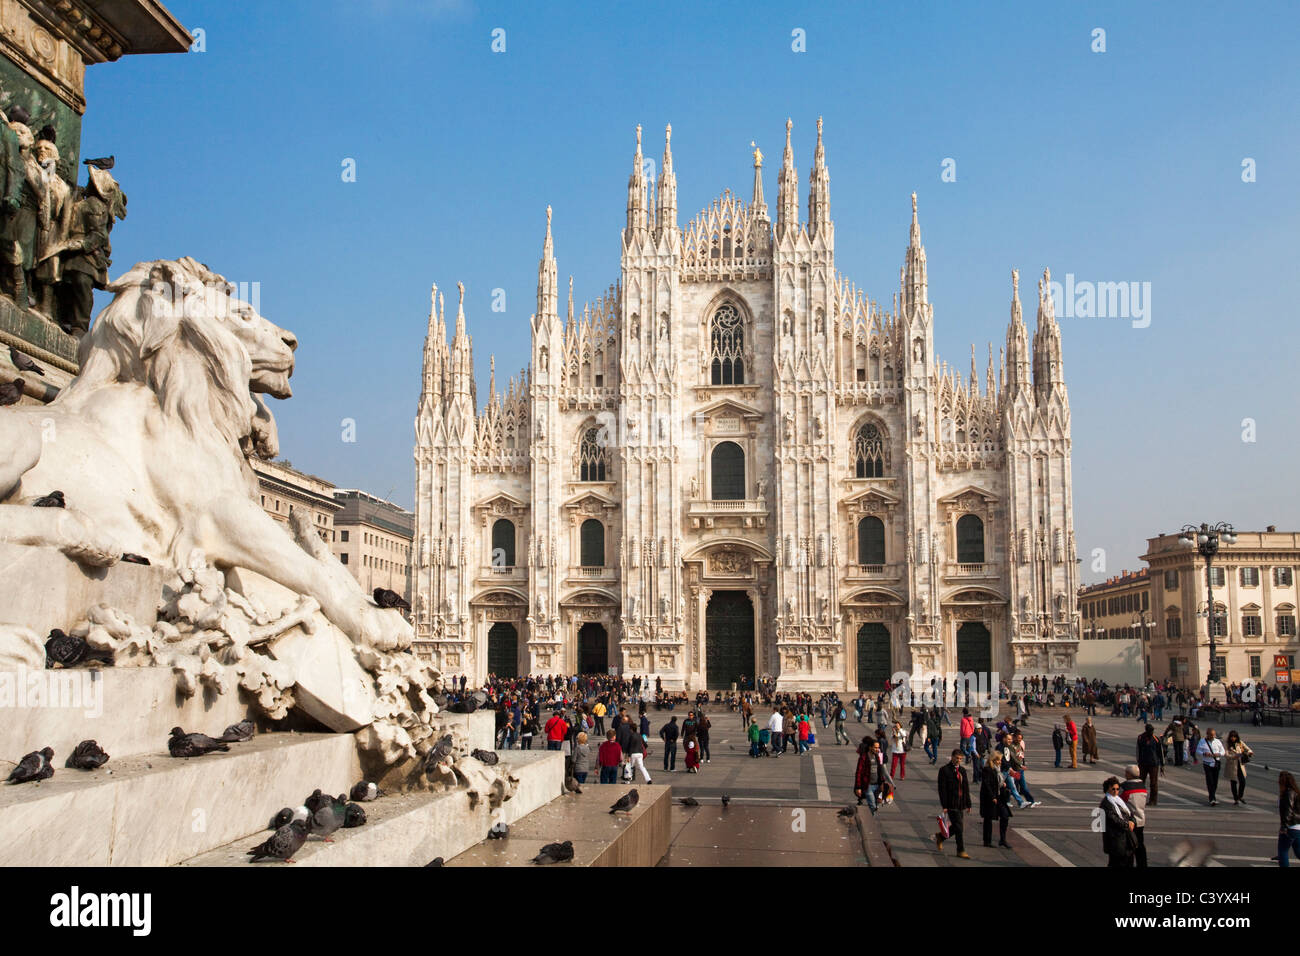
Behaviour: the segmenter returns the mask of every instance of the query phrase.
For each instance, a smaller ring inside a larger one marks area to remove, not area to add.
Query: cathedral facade
[[[783,689],[878,691],[892,675],[971,674],[1073,673],[1078,632],[1069,413],[1058,328],[1048,284],[1039,282],[1036,330],[1030,343],[1013,271],[1010,319],[1000,361],[979,374],[973,349],[968,377],[937,359],[915,195],[900,284],[887,310],[836,271],[828,176],[820,121],[803,222],[788,123],[774,216],[764,200],[763,156],[755,149],[750,202],[727,192],[680,228],[669,126],[658,181],[647,182],[639,127],[621,243],[621,276],[603,297],[575,312],[571,287],[562,306],[549,209],[539,270],[530,365],[499,394],[494,373],[485,410],[478,407],[462,294],[450,345],[441,294],[433,294],[416,423],[416,558],[412,600],[418,652],[449,675],[617,672],[661,677],[665,688],[716,689],[768,675]]]

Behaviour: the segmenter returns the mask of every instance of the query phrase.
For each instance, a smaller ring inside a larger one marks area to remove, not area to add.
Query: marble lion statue
[[[127,553],[145,556],[153,563],[182,568],[196,548],[218,569],[247,568],[318,602],[325,617],[357,643],[387,651],[409,647],[414,633],[398,612],[377,607],[305,522],[297,522],[291,535],[261,509],[249,456],[272,457],[279,451],[275,422],[262,397],[289,398],[297,338],[258,314],[225,279],[189,258],[140,262],[108,287],[115,295],[79,346],[80,373],[49,405],[0,408],[0,541],[53,547],[86,566],[110,566]],[[31,507],[35,499],[62,490],[66,507]]]

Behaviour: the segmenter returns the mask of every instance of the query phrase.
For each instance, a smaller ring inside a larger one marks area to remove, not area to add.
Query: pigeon
[[[473,714],[478,708],[478,702],[472,698],[454,703],[448,708],[449,712],[459,714]]]
[[[50,633],[45,644],[46,658],[46,668],[52,668],[56,666],[67,667],[72,667],[79,663],[86,657],[90,647],[83,638],[70,636],[60,629],[54,628]]]
[[[344,828],[354,828],[364,825],[367,821],[366,813],[362,807],[355,803],[347,803],[345,807]]]
[[[724,809],[728,807],[731,797],[727,794],[723,794],[721,797],[721,803]]]
[[[393,608],[405,610],[410,610],[410,604],[398,594],[391,590],[383,588],[375,588],[373,592],[374,601],[382,608]]]
[[[346,801],[327,797],[328,802],[315,811],[309,823],[309,829],[311,833],[320,836],[326,842],[333,842],[330,835],[344,825],[346,818]]]
[[[287,825],[293,821],[295,817],[295,812],[293,808],[285,807],[280,810],[272,820],[268,829],[277,830],[281,827]]]
[[[313,816],[317,810],[329,803],[332,798],[328,795],[323,795],[321,790],[318,788],[305,800],[303,805]]]
[[[0,384],[0,406],[5,406],[17,404],[21,399],[25,385],[24,380],[20,378],[14,378],[11,383],[5,384]]]
[[[681,799],[680,804],[685,807],[695,807],[699,805],[697,800],[692,797],[688,796]]]
[[[168,748],[171,756],[181,758],[198,757],[216,751],[229,751],[228,744],[200,733],[194,733],[186,734],[179,726],[171,729],[171,736],[168,742]]]
[[[305,805],[301,805],[292,811],[292,820],[300,822],[306,825],[310,819],[311,813]]]
[[[427,868],[436,868],[444,866],[444,857],[437,857],[424,866]]]
[[[43,507],[66,508],[65,497],[63,491],[55,490],[48,494],[37,499],[33,503],[33,507]]]
[[[228,726],[219,739],[223,742],[231,743],[238,742],[244,742],[252,738],[255,732],[254,724],[249,718]]]
[[[545,865],[555,863],[571,861],[574,857],[574,851],[572,841],[565,841],[561,843],[552,843],[544,845],[537,856],[531,861],[539,865]]]
[[[565,790],[575,794],[580,794],[583,792],[575,777],[570,776],[565,779]]]
[[[15,368],[22,372],[29,372],[39,376],[44,376],[44,370],[39,366],[28,356],[15,348],[11,347],[9,351],[10,358]]]
[[[27,126],[31,121],[31,115],[28,110],[20,105],[15,104],[9,107],[6,112],[10,122],[16,122]]]
[[[498,821],[492,825],[486,839],[506,839],[509,835],[509,825],[503,821]]]
[[[120,559],[122,562],[143,565],[150,565],[151,563],[147,557],[132,553],[124,553]]]
[[[856,812],[856,808],[852,806],[846,806],[838,811],[837,816],[844,818],[851,818],[855,816]]]
[[[53,143],[57,143],[57,132],[54,126],[50,124],[46,124],[36,136],[37,141],[44,140]]]
[[[637,789],[633,788],[612,805],[609,812],[613,814],[620,812],[629,812],[636,807],[639,801],[639,793]]]
[[[425,765],[425,773],[430,774],[435,773],[439,764],[443,763],[450,757],[452,749],[452,735],[446,734],[433,749],[428,752]]]
[[[8,783],[23,783],[47,779],[53,775],[54,769],[51,762],[55,753],[52,748],[47,747],[39,751],[30,753],[23,757],[8,778]]]
[[[493,766],[497,764],[499,760],[499,756],[495,751],[491,751],[480,749],[475,749],[471,751],[471,755],[486,765]]]
[[[263,859],[276,859],[291,863],[295,861],[291,858],[302,846],[307,838],[307,828],[302,822],[296,820],[279,827],[270,838],[247,852],[250,856],[249,863],[255,863]]]
[[[68,768],[88,770],[96,770],[109,760],[109,755],[92,738],[78,743],[64,765]]]
[[[357,802],[369,802],[374,800],[383,793],[374,782],[360,781],[352,788],[350,795],[351,800]]]
[[[90,158],[83,160],[83,164],[107,171],[115,167],[115,154],[107,157],[94,158]]]

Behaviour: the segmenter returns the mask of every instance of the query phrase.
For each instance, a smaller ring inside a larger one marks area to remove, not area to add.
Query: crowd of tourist
[[[710,736],[714,717],[738,719],[752,758],[803,755],[818,746],[819,731],[828,746],[853,746],[848,727],[858,725],[853,794],[874,814],[894,801],[907,772],[907,758],[918,743],[928,763],[939,767],[940,831],[934,835],[938,849],[951,839],[965,859],[963,817],[976,807],[971,787],[977,791],[984,845],[1007,848],[1012,812],[1037,807],[1028,776],[1030,763],[1023,730],[1038,708],[1056,709],[1051,737],[1055,768],[1094,764],[1101,760],[1095,718],[1099,709],[1143,723],[1123,779],[1107,778],[1097,814],[1104,819],[1103,848],[1112,866],[1146,866],[1145,820],[1148,809],[1159,806],[1160,780],[1168,767],[1202,767],[1209,805],[1217,805],[1220,784],[1226,779],[1235,805],[1246,802],[1247,769],[1254,753],[1235,728],[1221,741],[1215,728],[1200,726],[1208,712],[1204,693],[1156,681],[1139,688],[1058,677],[1024,678],[1017,693],[1004,684],[998,696],[1008,704],[1001,720],[948,704],[962,698],[944,682],[936,684],[927,704],[906,708],[907,689],[887,684],[878,694],[845,695],[778,692],[764,679],[756,689],[714,693],[665,691],[660,680],[602,675],[490,677],[481,688],[470,690],[464,678],[452,682],[445,699],[453,710],[491,709],[496,720],[497,747],[531,749],[539,737],[546,749],[565,752],[567,777],[578,785],[586,783],[594,760],[600,784],[653,779],[647,760],[661,747],[663,773],[685,772],[699,775],[711,761]],[[1290,773],[1280,773],[1278,865],[1288,866],[1292,851],[1300,858],[1300,791]],[[1273,688],[1259,688],[1260,702],[1286,699]],[[942,751],[945,727],[957,738],[957,747]],[[1229,699],[1245,697],[1241,688],[1228,688]],[[1067,707],[1081,709],[1082,723],[1077,723]]]

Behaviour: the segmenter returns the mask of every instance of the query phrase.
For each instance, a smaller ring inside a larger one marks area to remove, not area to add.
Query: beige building
[[[377,588],[385,588],[400,594],[409,602],[411,591],[414,514],[388,501],[357,489],[336,489],[333,493],[335,502],[340,508],[334,519],[335,536],[332,543],[332,550],[368,593]]]
[[[260,502],[265,512],[278,521],[288,524],[291,515],[304,508],[311,516],[312,524],[318,529],[323,541],[333,544],[334,538],[334,519],[341,506],[334,498],[334,486],[320,478],[298,471],[284,461],[268,461],[252,458],[251,463],[258,478]]]
[[[1149,630],[1152,617],[1150,611],[1149,568],[1134,572],[1126,570],[1104,582],[1079,588],[1078,603],[1081,623],[1080,638],[1084,640],[1103,639],[1142,639],[1144,630]]]
[[[485,408],[478,404],[462,289],[451,342],[439,296],[431,309],[416,424],[416,649],[448,674],[621,673],[659,675],[667,688],[724,688],[743,676],[771,675],[782,689],[879,689],[897,672],[1073,673],[1078,642],[1076,546],[1072,521],[1070,412],[1050,282],[1030,293],[1037,329],[1027,329],[1013,271],[1009,323],[988,302],[986,328],[1006,331],[1002,359],[959,366],[938,360],[915,194],[909,224],[897,220],[904,250],[899,285],[873,300],[838,270],[821,121],[803,204],[787,123],[773,211],[765,202],[763,156],[753,152],[751,199],[726,190],[684,226],[679,226],[674,159],[667,136],[657,182],[648,182],[639,127],[626,198],[626,226],[610,245],[620,258],[618,280],[593,305],[564,308],[548,208],[528,366],[500,395],[493,375]]]
[[[1300,569],[1300,532],[1278,532],[1271,526],[1265,532],[1238,532],[1234,545],[1223,545],[1210,563],[1219,674],[1229,683],[1258,678],[1274,684],[1273,656],[1286,655],[1293,669],[1300,646],[1297,636],[1297,573]],[[1149,644],[1150,676],[1197,686],[1206,680],[1209,664],[1209,619],[1205,560],[1195,549],[1181,545],[1178,532],[1148,539],[1148,552],[1141,557],[1150,565],[1151,604],[1156,622]]]

